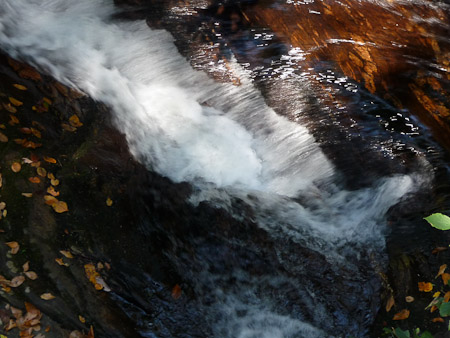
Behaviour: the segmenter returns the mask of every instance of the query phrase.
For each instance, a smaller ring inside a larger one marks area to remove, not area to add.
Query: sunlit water
[[[170,34],[165,31],[149,29],[144,22],[120,22],[110,19],[115,10],[111,1],[64,0],[2,0],[0,11],[0,46],[12,56],[24,59],[68,85],[75,87],[112,108],[117,128],[125,133],[132,152],[139,161],[175,182],[189,181],[196,189],[190,200],[194,205],[203,201],[231,210],[231,199],[240,198],[253,207],[257,224],[281,242],[287,238],[302,246],[323,252],[335,271],[345,268],[364,281],[364,275],[356,264],[362,255],[382,251],[384,247],[385,217],[388,209],[419,187],[426,179],[422,173],[408,176],[397,175],[381,179],[371,187],[354,191],[343,190],[335,180],[335,169],[305,127],[281,117],[269,108],[245,71],[236,62],[234,71],[240,76],[241,85],[218,84],[201,72],[193,70],[187,61],[177,53]],[[308,287],[306,281],[286,280],[286,277],[272,275],[256,279],[244,271],[235,271],[236,288],[213,291],[216,301],[211,307],[211,316],[205,319],[218,337],[324,337],[332,334],[334,324],[325,304],[314,300],[314,291]],[[314,312],[315,323],[308,322],[299,314],[281,313],[280,307],[260,292],[266,285],[283,287],[287,283],[296,286],[312,304],[307,310]],[[223,276],[210,274],[206,271],[192,278],[200,284],[217,283]],[[308,198],[308,206],[298,203],[296,197]]]

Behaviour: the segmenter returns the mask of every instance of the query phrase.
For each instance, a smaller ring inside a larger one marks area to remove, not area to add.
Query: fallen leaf
[[[6,126],[4,124],[0,124],[0,129],[6,129]]]
[[[445,293],[444,297],[444,301],[445,303],[449,302],[450,298],[450,291],[449,291]]]
[[[0,202],[0,211],[4,210],[6,207],[6,203],[4,202]]]
[[[113,202],[109,197],[108,197],[106,201],[106,204],[108,207],[112,206]]]
[[[83,316],[79,315],[78,318],[80,322],[84,324],[86,321],[86,320]]]
[[[443,318],[439,317],[435,318],[434,319],[433,317],[432,322],[436,323],[437,322],[443,323],[445,322]]]
[[[17,109],[14,107],[9,103],[7,104],[3,104],[3,107],[9,112],[15,114],[13,113],[17,113]]]
[[[33,161],[29,159],[24,157],[25,158],[22,158],[23,163],[28,164],[32,164],[33,162]]]
[[[450,274],[448,273],[444,273],[441,275],[444,285],[448,285],[448,281],[450,280]]]
[[[21,133],[28,135],[32,133],[30,128],[24,127],[19,129]]]
[[[71,132],[75,132],[77,130],[76,128],[71,126],[71,125],[64,123],[61,124],[61,125],[64,130]]]
[[[50,293],[45,293],[41,295],[40,298],[44,300],[49,300],[57,298]]]
[[[70,332],[69,338],[86,338],[86,336],[84,334],[77,330]]]
[[[34,195],[31,193],[22,193],[22,196],[29,198],[30,198]]]
[[[79,127],[83,126],[83,122],[82,124],[78,116],[77,115],[73,115],[69,118],[69,122],[72,127]]]
[[[23,102],[20,101],[12,97],[9,97],[9,100],[13,105],[18,107],[23,105]]]
[[[51,157],[44,156],[43,160],[44,158],[44,162],[45,161],[49,163],[55,164],[57,163],[56,159],[55,159]]]
[[[14,288],[20,286],[25,281],[25,277],[23,276],[18,276],[14,277],[11,281],[10,286]]]
[[[19,84],[13,84],[14,87],[18,89],[23,91],[27,90],[27,87],[24,86]]]
[[[447,250],[449,248],[445,247],[436,247],[436,248],[432,250],[432,254],[436,254]]]
[[[39,177],[31,177],[28,179],[31,183],[38,184],[41,182],[41,181]]]
[[[12,306],[11,305],[10,310],[13,316],[17,319],[21,318],[23,314],[22,310],[16,308]]]
[[[53,104],[52,103],[52,101],[48,98],[46,97],[45,96],[42,100],[49,105]]]
[[[442,275],[445,271],[447,267],[447,264],[444,264],[440,266],[438,273],[435,278],[437,278]]]
[[[87,338],[95,338],[94,334],[94,330],[92,325],[91,324],[90,329],[86,337]]]
[[[407,303],[415,302],[413,301],[415,300],[414,297],[410,296],[406,296],[405,299]]]
[[[69,259],[73,259],[74,257],[70,251],[62,250],[60,250],[60,253],[65,256],[65,257]]]
[[[439,297],[441,293],[438,291],[439,292],[435,292],[433,295],[433,298],[435,298]]]
[[[53,186],[51,186],[47,188],[47,193],[48,193],[53,196],[56,197],[60,195],[60,193],[56,191],[55,190]]]
[[[69,210],[66,202],[60,201],[52,205],[53,208],[55,212],[59,213],[63,213],[68,211]]]
[[[40,143],[36,143],[32,141],[26,141],[22,143],[22,146],[26,148],[28,148],[35,149],[40,147],[43,145]]]
[[[8,123],[11,125],[15,125],[20,123],[19,119],[15,116],[10,114],[9,117],[10,117],[10,121]]]
[[[27,272],[29,269],[29,263],[27,260],[27,262],[23,264],[22,269],[23,267],[23,272]]]
[[[45,195],[44,198],[46,204],[52,206],[58,202],[58,201],[55,197],[47,195]]]
[[[51,185],[56,186],[60,185],[59,184],[59,180],[57,179],[51,179]]]
[[[68,264],[64,262],[62,258],[56,258],[55,260],[59,265],[64,266],[69,266]]]
[[[406,309],[403,309],[403,310],[399,312],[394,315],[393,320],[403,320],[408,318],[410,314],[410,311]]]
[[[31,128],[31,132],[35,137],[40,138],[42,137],[42,135],[40,131],[34,128]]]
[[[17,162],[13,162],[15,163],[12,163],[11,167],[12,171],[16,173],[20,172],[21,168],[21,164]]]
[[[433,305],[430,310],[431,314],[432,313],[438,309],[439,308],[435,305]]]
[[[37,276],[36,272],[32,271],[28,271],[24,273],[26,277],[27,277],[32,280],[36,280],[38,278],[38,274]]]
[[[8,143],[8,137],[4,134],[1,132],[0,133],[0,142],[6,143],[7,141]]]
[[[394,305],[395,305],[395,301],[393,296],[391,295],[386,304],[386,312],[389,312]]]
[[[427,282],[419,282],[418,285],[419,291],[426,292],[431,292],[433,288],[433,285],[431,283]]]
[[[30,164],[31,166],[36,168],[39,167],[40,167],[41,163],[40,161],[36,162],[33,162]]]
[[[172,292],[172,298],[176,300],[180,298],[182,294],[182,292],[181,287],[177,284],[173,287]]]
[[[45,178],[47,174],[47,173],[46,169],[42,167],[39,167],[35,170],[37,170],[38,175]]]
[[[2,175],[0,172],[0,187],[1,189],[3,182]]]
[[[11,254],[17,254],[18,250],[19,252],[20,246],[17,241],[14,241],[10,242],[4,243],[11,248]]]
[[[5,331],[7,332],[16,327],[17,327],[17,325],[13,319],[12,320],[11,318],[9,322],[7,326],[6,324]]]

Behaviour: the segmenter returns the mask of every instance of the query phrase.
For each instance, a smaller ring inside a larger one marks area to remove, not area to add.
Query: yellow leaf
[[[108,197],[106,201],[106,205],[110,207],[111,205],[112,207],[113,201]]]
[[[50,293],[45,293],[41,295],[40,298],[44,300],[50,300],[55,298],[55,296],[54,296]]]
[[[79,127],[83,126],[83,122],[82,124],[78,116],[77,115],[73,115],[69,118],[69,122],[72,127]]]
[[[53,208],[55,212],[59,213],[63,213],[68,211],[68,207],[66,202],[60,201],[52,205]]]
[[[393,320],[403,320],[408,318],[410,314],[410,311],[406,309],[403,309],[403,310],[399,312],[394,315]]]
[[[17,162],[14,162],[11,166],[12,171],[16,173],[20,172],[21,168],[21,164]]]
[[[47,173],[46,169],[42,167],[39,167],[35,170],[37,170],[38,175],[45,178],[47,174]]]
[[[437,278],[442,275],[445,271],[447,267],[447,266],[448,265],[445,264],[441,265],[438,273],[435,278]]]
[[[70,251],[62,250],[60,250],[60,253],[65,256],[65,257],[69,259],[73,259],[74,257]]]
[[[27,90],[27,87],[24,86],[19,84],[13,84],[14,87],[18,89],[23,91]]]
[[[55,176],[51,173],[49,172],[47,176],[50,180],[54,180],[55,178]]]
[[[44,198],[46,204],[52,206],[58,202],[58,198],[57,200],[55,197],[47,195],[45,195]]]
[[[6,207],[6,203],[4,202],[0,202],[0,211],[4,210]]]
[[[440,292],[436,292],[433,294],[433,298],[435,298],[439,297],[441,293]]]
[[[44,156],[43,160],[44,158],[44,162],[45,161],[49,163],[55,164],[57,163],[56,159],[55,159],[51,157]]]
[[[56,186],[60,185],[59,184],[59,180],[57,179],[51,179],[51,185]]]
[[[6,143],[7,141],[8,143],[8,137],[4,134],[1,132],[0,133],[0,142]]]
[[[13,105],[19,107],[17,106],[22,106],[23,104],[24,103],[12,97],[9,97],[9,100]]]
[[[433,286],[432,284],[428,282],[429,283],[423,282],[419,282],[418,285],[419,291],[426,292],[431,292],[433,288]]]
[[[78,318],[80,322],[84,324],[86,321],[86,320],[83,316],[79,315]]]
[[[389,312],[394,305],[395,305],[395,301],[393,296],[391,295],[386,304],[386,312]]]

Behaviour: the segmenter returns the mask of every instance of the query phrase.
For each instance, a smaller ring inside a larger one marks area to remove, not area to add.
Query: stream
[[[306,69],[298,64],[305,58],[301,49],[286,48],[265,28],[247,28],[245,35],[235,36],[216,33],[217,47],[225,57],[211,63],[208,51],[181,45],[187,33],[179,28],[168,31],[164,25],[179,24],[190,14],[173,9],[166,22],[152,21],[151,9],[147,18],[124,18],[126,11],[109,0],[0,0],[0,48],[12,57],[25,61],[69,87],[75,88],[110,108],[113,125],[125,135],[132,157],[165,182],[156,191],[136,184],[139,207],[135,211],[150,247],[160,240],[152,235],[157,227],[171,245],[162,246],[161,253],[185,292],[179,304],[169,305],[170,300],[154,299],[151,293],[163,287],[162,275],[135,267],[116,280],[117,285],[138,285],[145,288],[135,292],[137,302],[152,304],[151,311],[118,293],[111,297],[136,323],[141,337],[185,337],[262,338],[367,336],[380,308],[381,273],[388,267],[387,241],[419,243],[423,213],[435,207],[448,208],[448,154],[435,142],[426,126],[407,109],[398,109],[345,76],[334,72],[331,64],[321,63],[321,69]],[[326,90],[317,85],[321,79],[330,84],[342,103],[326,104]],[[169,215],[155,211],[167,196]]]

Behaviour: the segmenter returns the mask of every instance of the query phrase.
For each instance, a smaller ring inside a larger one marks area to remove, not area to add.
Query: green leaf
[[[434,338],[432,334],[428,331],[423,332],[420,336],[420,338]]]
[[[424,219],[430,223],[430,225],[440,230],[450,230],[450,217],[440,213],[435,213],[425,218]]]
[[[408,331],[404,331],[399,328],[395,328],[394,333],[397,336],[395,337],[402,338],[410,338],[410,332]]]
[[[441,317],[445,317],[450,316],[450,303],[442,303],[439,308],[440,315]]]

